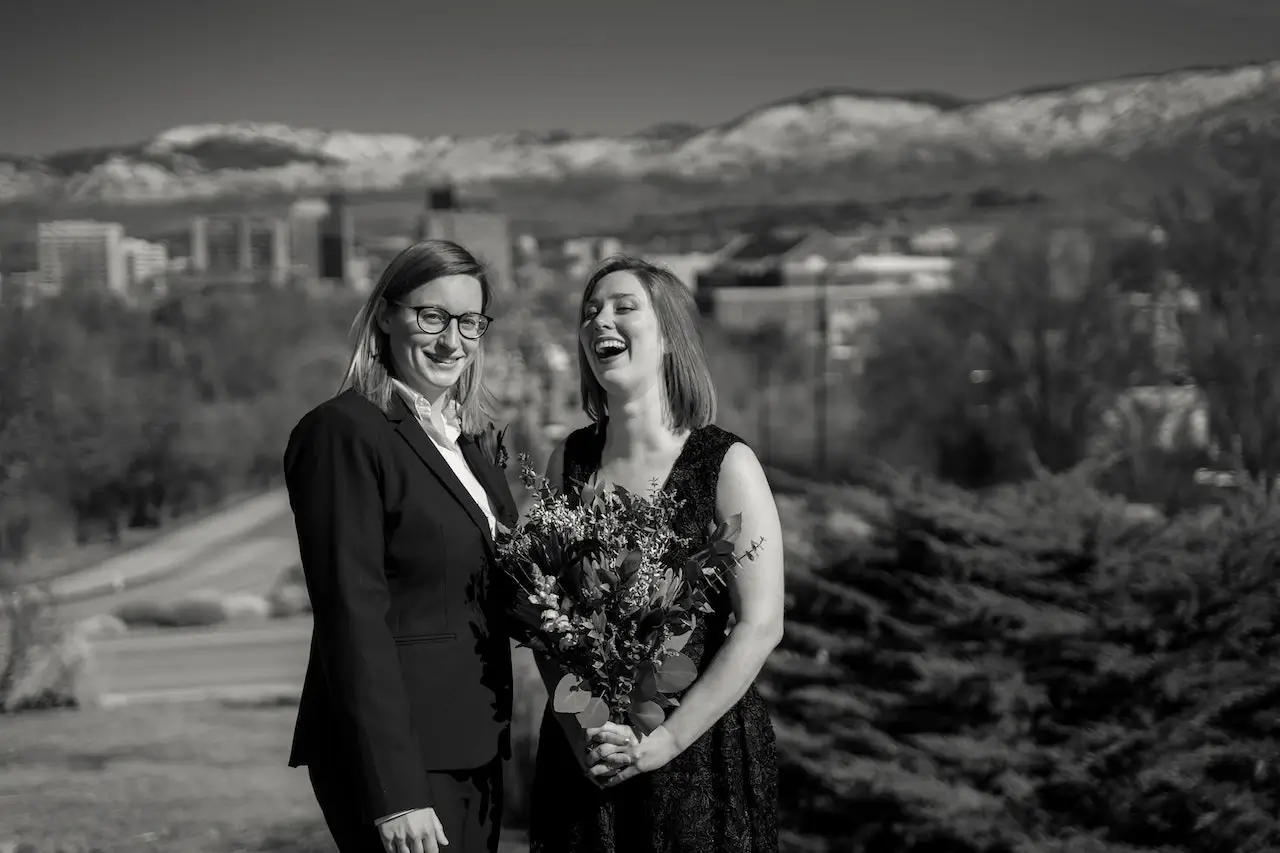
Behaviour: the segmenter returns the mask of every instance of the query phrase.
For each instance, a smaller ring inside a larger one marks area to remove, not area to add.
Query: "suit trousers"
[[[503,762],[499,757],[485,766],[468,770],[428,772],[428,778],[435,810],[449,844],[441,853],[497,853],[503,809]],[[382,853],[383,847],[377,826],[362,816],[359,806],[358,773],[349,767],[308,766],[312,787],[328,828],[340,853]]]

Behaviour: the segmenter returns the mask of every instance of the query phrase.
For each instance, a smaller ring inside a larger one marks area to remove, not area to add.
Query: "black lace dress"
[[[753,685],[742,699],[689,748],[664,767],[603,790],[586,779],[559,722],[548,707],[542,721],[532,800],[531,853],[776,853],[779,844],[776,817],[777,775],[774,730],[762,697]],[[715,497],[720,465],[729,447],[741,439],[714,426],[694,430],[687,440],[664,487],[686,502],[677,524],[679,534],[701,542],[714,521]],[[600,465],[605,428],[592,426],[571,433],[566,443],[563,489],[573,496]],[[699,622],[683,651],[704,672],[724,641],[732,606],[727,593],[714,600],[715,614]]]

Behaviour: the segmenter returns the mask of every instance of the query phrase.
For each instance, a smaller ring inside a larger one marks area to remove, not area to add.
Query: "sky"
[[[246,120],[368,132],[468,135],[520,130],[630,133],[669,120],[715,125],[763,104],[815,88],[846,87],[885,92],[931,90],[969,98],[993,97],[1023,88],[1204,65],[1223,65],[1280,58],[1280,0],[646,0],[622,3],[596,0],[5,0],[0,35],[0,152],[25,155],[142,141],[182,124]]]

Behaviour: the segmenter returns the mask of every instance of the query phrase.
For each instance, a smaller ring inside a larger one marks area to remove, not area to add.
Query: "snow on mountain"
[[[771,168],[864,160],[885,166],[904,161],[925,162],[963,157],[968,161],[1041,160],[1057,155],[1092,151],[1124,157],[1160,141],[1163,135],[1241,103],[1257,109],[1277,109],[1273,94],[1280,86],[1279,61],[1231,68],[1186,70],[1023,92],[974,104],[930,94],[889,95],[846,90],[811,92],[758,108],[725,124],[704,128],[672,122],[624,137],[527,132],[475,137],[427,137],[296,128],[276,123],[201,124],[173,128],[142,144],[125,148],[63,153],[43,160],[0,158],[0,201],[39,198],[74,201],[147,202],[212,198],[228,194],[316,192],[328,189],[385,190],[444,177],[460,183],[534,178],[552,180],[587,174],[633,179],[658,173],[696,178],[728,179],[757,167]]]

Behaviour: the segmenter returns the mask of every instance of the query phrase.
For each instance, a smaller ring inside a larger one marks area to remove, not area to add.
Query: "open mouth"
[[[617,338],[600,338],[595,341],[593,345],[593,351],[598,360],[603,361],[608,361],[621,355],[627,351],[627,346],[625,342]]]

